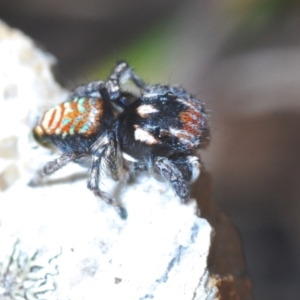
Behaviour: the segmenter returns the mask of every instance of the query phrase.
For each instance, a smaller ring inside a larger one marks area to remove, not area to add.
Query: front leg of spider
[[[178,157],[175,160],[173,157],[172,161],[180,171],[182,174],[185,180],[190,184],[194,183],[196,181],[200,174],[201,170],[201,165],[199,157],[190,155],[186,156],[182,156]]]
[[[95,195],[114,207],[121,217],[121,218],[126,219],[127,213],[125,209],[115,200],[111,196],[104,192],[99,188],[100,170],[101,167],[104,167],[104,172],[110,174],[114,180],[118,180],[120,177],[121,164],[120,159],[120,154],[118,148],[118,144],[115,135],[112,131],[107,131],[101,135],[91,148],[92,156],[88,179],[87,186]]]
[[[86,84],[77,86],[72,92],[69,97],[71,99],[83,97],[92,97],[97,98],[101,97],[100,90],[104,88],[106,88],[107,83],[106,83],[103,81],[93,81]]]
[[[79,159],[83,156],[82,154],[70,153],[64,153],[56,159],[47,163],[40,171],[39,170],[29,183],[30,186],[36,186],[41,183],[44,178],[48,176],[49,176],[68,164],[68,163],[72,162],[77,159]]]
[[[138,76],[128,64],[127,62],[123,61],[119,61],[116,65],[114,69],[109,78],[108,83],[109,81],[111,85],[113,85],[119,92],[121,84],[129,80],[131,80],[139,89],[144,90],[146,89],[146,86],[142,79]]]
[[[164,179],[170,182],[176,193],[180,198],[182,203],[187,203],[190,198],[189,186],[187,182],[184,178],[182,173],[181,172],[173,162],[169,159],[165,157],[156,157],[153,162],[153,171],[158,174]]]

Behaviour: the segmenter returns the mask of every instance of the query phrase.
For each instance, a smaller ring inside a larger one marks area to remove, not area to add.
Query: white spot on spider
[[[192,109],[193,109],[194,111],[196,106],[194,102],[186,100],[181,98],[177,98],[176,101],[183,104]]]
[[[189,161],[192,165],[192,174],[190,179],[190,183],[193,183],[198,178],[200,174],[200,170],[201,166],[199,158],[195,156],[189,156],[187,157]]]
[[[136,128],[135,131],[135,139],[145,143],[149,145],[156,144],[158,143],[157,139],[155,139],[155,137],[145,130],[141,129],[138,125],[133,126]]]
[[[92,110],[91,108],[88,118],[89,123],[94,124],[95,124],[97,118],[99,114],[99,110],[96,108],[92,106]]]
[[[182,143],[186,143],[186,144],[190,143],[193,137],[192,136],[189,132],[185,130],[181,130],[173,128],[174,127],[169,127],[169,130],[172,135],[177,137]]]
[[[142,105],[136,109],[138,114],[143,118],[147,117],[148,114],[150,114],[154,113],[159,112],[153,105]]]
[[[55,131],[56,136],[57,135],[61,134],[62,129],[61,128],[57,128]]]
[[[125,160],[133,162],[138,162],[138,160],[137,160],[131,156],[123,152],[122,151],[122,155]]]
[[[61,118],[61,107],[59,106],[57,106],[56,111],[56,113],[53,121],[50,127],[52,128],[56,128],[59,124],[59,122]]]
[[[60,116],[61,111],[60,106],[58,106],[50,109],[45,113],[42,119],[41,126],[47,131],[51,128],[55,128],[55,126],[53,126],[53,121],[51,125],[49,124],[52,117],[55,112],[57,117],[58,114]]]
[[[157,98],[158,96],[158,94],[154,92],[152,93],[149,92],[149,93],[144,94],[143,97],[148,98]]]
[[[73,110],[71,106],[71,103],[68,101],[63,104],[65,109],[64,112],[64,116],[66,116],[70,113],[74,111]]]

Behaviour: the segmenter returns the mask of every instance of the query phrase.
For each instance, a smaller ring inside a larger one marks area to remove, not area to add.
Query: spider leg
[[[198,177],[199,177],[201,169],[201,165],[199,157],[195,156],[185,156],[183,157],[179,157],[175,159],[172,159],[173,162],[180,171],[187,182],[191,184],[191,183],[195,182]]]
[[[36,174],[29,183],[30,186],[35,186],[39,184],[42,180],[44,178],[54,173],[71,162],[78,158],[82,157],[82,154],[70,153],[63,153],[61,156],[54,160],[49,162],[39,171]]]
[[[101,157],[101,161],[102,173],[110,175],[114,180],[120,180],[121,175],[122,171],[122,160],[121,153],[118,140],[115,134],[112,130],[107,130],[98,138],[91,148],[92,155],[97,157]]]
[[[130,80],[139,88],[143,90],[145,90],[146,86],[142,79],[138,76],[128,64],[127,62],[123,61],[119,61],[116,65],[109,78],[109,81],[115,86],[119,88],[121,84],[129,80]]]
[[[132,69],[127,63],[123,61],[118,63],[111,74],[109,78],[106,82],[102,81],[93,81],[85,85],[81,85],[74,89],[69,98],[71,99],[77,97],[93,97],[97,98],[102,97],[106,97],[105,101],[109,102],[110,101],[118,99],[121,95],[122,92],[121,85],[129,80],[131,80],[140,90],[145,90],[146,86],[140,77],[134,73]]]
[[[100,170],[102,167],[104,172],[109,174],[116,180],[120,179],[121,167],[120,154],[117,140],[114,133],[111,131],[107,131],[102,134],[94,144],[91,149],[92,153],[92,159],[87,186],[95,195],[99,197],[107,203],[113,206],[122,218],[126,218],[127,216],[126,210],[122,208],[120,204],[106,193],[99,188]]]
[[[72,99],[78,97],[93,97],[97,98],[101,97],[100,90],[104,88],[106,88],[106,83],[103,81],[92,81],[87,84],[81,85],[76,87],[70,95],[69,98]]]
[[[159,174],[162,178],[170,182],[176,193],[180,198],[182,203],[186,203],[190,198],[189,186],[187,182],[184,178],[182,173],[176,165],[175,163],[174,163],[169,159],[165,157],[156,157],[153,162],[153,170],[154,172]]]

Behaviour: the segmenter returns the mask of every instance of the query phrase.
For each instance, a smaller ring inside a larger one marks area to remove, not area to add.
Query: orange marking
[[[189,133],[194,136],[200,136],[201,134],[202,114],[198,111],[196,106],[194,102],[189,101],[189,104],[193,106],[196,109],[191,108],[191,107],[186,111],[180,113],[180,119],[183,124],[183,128]]]
[[[88,112],[84,121],[84,124],[89,123],[91,123],[91,125],[88,129],[86,134],[89,135],[95,134],[97,131],[100,123],[101,117],[103,114],[103,103],[102,99],[94,99],[96,100],[93,108],[91,108],[91,106],[89,102],[87,104],[87,110]],[[94,109],[96,109],[96,113],[91,111]],[[91,113],[95,115],[92,117]]]
[[[87,98],[82,105],[84,106],[86,112],[80,112],[77,101],[71,100],[61,103],[58,107],[54,107],[45,112],[40,121],[38,130],[40,135],[44,133],[50,135],[55,134],[70,134],[70,132],[83,134],[88,136],[97,132],[103,112],[103,103],[102,99],[93,99],[94,103],[95,104],[91,104],[88,98]],[[75,123],[75,121],[78,117],[82,118],[78,121],[76,121],[76,127],[72,127]],[[86,126],[87,130],[83,132],[79,131]],[[64,121],[66,119],[70,119],[69,123],[65,124]]]

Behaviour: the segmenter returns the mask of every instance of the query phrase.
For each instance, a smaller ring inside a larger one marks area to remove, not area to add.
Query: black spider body
[[[190,154],[201,146],[201,142],[207,130],[207,116],[204,111],[203,104],[189,94],[183,89],[171,86],[155,85],[148,87],[144,94],[137,100],[125,108],[124,112],[120,115],[119,119],[118,134],[120,141],[122,151],[137,160],[146,160],[150,157],[160,156],[169,157],[185,155]]]
[[[135,162],[139,167],[143,166],[156,176],[161,177],[171,183],[177,194],[184,203],[189,200],[189,189],[188,184],[198,178],[200,165],[198,157],[194,155],[197,150],[206,144],[209,133],[207,115],[205,112],[203,104],[183,89],[174,86],[158,85],[151,85],[146,88],[141,97],[131,104],[127,106],[117,120],[117,134],[119,138],[121,150],[125,158]]]
[[[86,165],[89,169],[88,188],[98,196],[116,207],[121,215],[125,217],[125,212],[119,204],[99,188],[100,171],[104,171],[116,180],[119,180],[123,164],[121,156],[130,164],[134,163],[135,169],[147,170],[156,177],[164,179],[170,183],[183,203],[189,200],[189,183],[193,181],[198,177],[200,170],[200,163],[195,151],[207,143],[209,133],[207,115],[201,102],[183,89],[168,85],[145,85],[141,80],[124,61],[117,64],[108,81],[97,81],[77,87],[73,92],[68,100],[46,111],[33,131],[36,139],[42,143],[51,143],[62,151],[62,155],[55,160],[46,164],[33,180],[33,185],[43,177],[53,173],[70,162],[74,162]],[[131,80],[139,90],[137,95],[124,90],[123,84]]]

